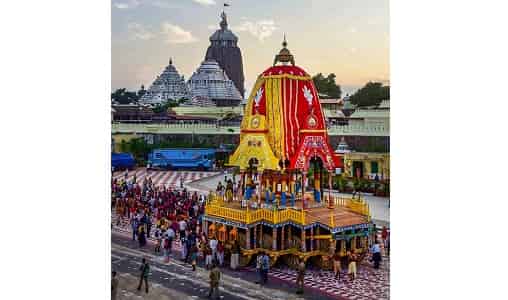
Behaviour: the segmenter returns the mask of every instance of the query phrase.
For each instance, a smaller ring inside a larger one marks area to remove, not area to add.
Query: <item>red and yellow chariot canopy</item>
[[[269,68],[260,74],[248,99],[241,127],[240,144],[230,159],[230,164],[245,169],[249,166],[249,162],[252,158],[256,158],[258,162],[258,169],[280,170],[282,162],[286,162],[286,168],[306,170],[309,168],[309,161],[314,157],[319,157],[323,163],[323,167],[330,170],[341,166],[341,161],[334,153],[330,146],[323,112],[318,97],[316,89],[310,76],[302,68],[292,65],[277,65]]]

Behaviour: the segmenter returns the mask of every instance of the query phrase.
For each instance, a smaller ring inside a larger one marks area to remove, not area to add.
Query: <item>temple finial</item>
[[[172,57],[170,57],[169,61],[169,65],[172,65]]]
[[[295,64],[294,58],[293,56],[287,48],[287,45],[286,36],[284,33],[284,38],[282,44],[283,48],[280,51],[275,57],[274,62],[274,66],[278,63],[276,62],[280,62],[284,65],[286,65],[289,63],[294,66]]]
[[[228,25],[227,20],[227,16],[225,12],[223,10],[221,14],[220,17],[221,15],[221,19],[220,26],[222,30],[226,29]]]

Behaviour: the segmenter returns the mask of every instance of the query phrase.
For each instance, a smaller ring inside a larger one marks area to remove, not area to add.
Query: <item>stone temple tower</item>
[[[214,60],[218,62],[220,67],[224,70],[229,78],[233,81],[235,86],[243,98],[245,93],[244,84],[244,77],[241,49],[237,46],[238,38],[232,31],[228,29],[227,17],[224,11],[221,15],[220,29],[210,36],[210,40],[211,44],[208,48],[205,56],[205,60]]]

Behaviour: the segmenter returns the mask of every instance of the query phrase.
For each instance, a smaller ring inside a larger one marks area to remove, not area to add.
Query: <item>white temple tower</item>
[[[215,60],[205,60],[193,74],[188,81],[187,85],[191,95],[191,101],[192,105],[203,106],[235,106],[239,105],[243,98],[233,82]]]
[[[189,92],[183,76],[180,76],[173,64],[172,59],[170,59],[169,64],[155,80],[145,94],[141,97],[140,102],[146,104],[151,104],[153,105],[162,103],[169,100],[177,100],[184,99],[189,100],[190,98]]]

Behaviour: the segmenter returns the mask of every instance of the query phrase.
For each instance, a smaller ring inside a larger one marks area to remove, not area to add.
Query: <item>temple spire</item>
[[[172,65],[172,57],[170,57],[169,61],[169,65]]]

